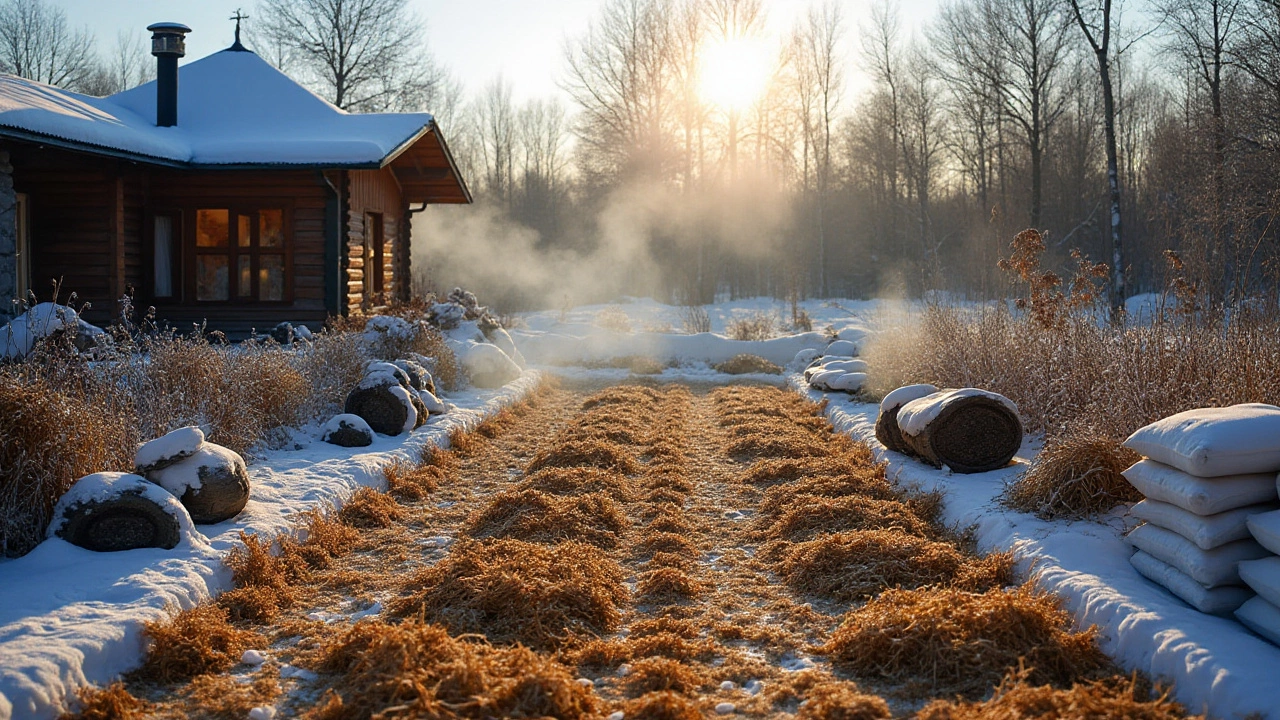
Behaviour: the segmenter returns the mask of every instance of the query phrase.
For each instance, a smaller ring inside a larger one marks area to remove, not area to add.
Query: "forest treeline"
[[[616,267],[610,290],[687,303],[710,302],[717,294],[852,297],[943,290],[975,298],[1004,295],[1009,284],[996,264],[1021,229],[1037,227],[1046,239],[1045,267],[1070,272],[1072,249],[1124,270],[1124,294],[1161,290],[1176,262],[1181,283],[1207,304],[1232,305],[1276,291],[1280,269],[1280,0],[944,0],[924,23],[905,22],[893,0],[874,0],[865,14],[850,15],[845,4],[818,0],[783,33],[776,31],[763,0],[603,0],[583,35],[567,39],[557,75],[563,94],[517,103],[511,84],[500,76],[481,87],[465,87],[426,46],[423,24],[404,0],[263,0],[252,11],[248,36],[255,50],[336,104],[352,111],[428,109],[436,114],[481,208],[496,219],[480,237],[426,240],[489,243],[496,254],[512,228],[550,255],[590,257],[623,217],[658,272],[641,277]],[[752,102],[729,108],[708,99],[700,76],[707,46],[743,38],[760,39],[769,76]],[[19,11],[56,13],[41,0],[0,1],[0,67],[22,73]],[[114,63],[92,57],[93,71],[36,78],[91,92],[104,77],[129,75],[130,40],[120,37]],[[432,277],[448,281],[450,268],[432,267]],[[511,306],[537,301],[507,292]]]

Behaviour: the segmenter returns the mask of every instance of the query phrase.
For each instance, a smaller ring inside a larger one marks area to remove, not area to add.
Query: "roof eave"
[[[473,197],[463,177],[436,121],[433,116],[431,121],[409,138],[403,142],[384,158],[380,167],[387,167],[406,151],[428,134],[434,134],[448,163],[451,172],[458,183],[467,204],[473,203]]]

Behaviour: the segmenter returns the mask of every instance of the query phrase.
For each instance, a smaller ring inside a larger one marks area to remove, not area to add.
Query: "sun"
[[[702,51],[701,63],[700,94],[704,100],[726,111],[741,111],[755,103],[764,91],[770,76],[771,66],[768,48],[762,39],[743,37],[713,42]]]

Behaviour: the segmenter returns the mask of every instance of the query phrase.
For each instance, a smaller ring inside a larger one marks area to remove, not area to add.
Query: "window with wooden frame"
[[[190,250],[186,276],[186,297],[198,303],[232,302],[236,303],[287,302],[292,300],[293,275],[292,271],[289,214],[284,207],[245,208],[241,207],[202,207],[194,210],[192,226],[187,244]]]

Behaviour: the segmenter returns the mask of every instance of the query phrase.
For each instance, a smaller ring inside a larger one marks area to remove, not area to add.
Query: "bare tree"
[[[266,57],[288,62],[289,70],[301,73],[303,81],[340,108],[360,112],[421,109],[431,103],[443,79],[443,72],[426,49],[422,21],[409,12],[407,0],[262,0],[257,9],[256,37],[265,40],[271,48]]]
[[[512,101],[512,89],[509,81],[500,76],[491,81],[477,102],[476,116],[481,143],[480,151],[484,166],[485,187],[494,200],[505,204],[510,210],[513,200],[514,170],[516,135],[516,113]]]
[[[5,0],[0,6],[0,70],[29,79],[73,90],[81,89],[82,83],[91,77],[95,67],[94,38],[88,28],[71,29],[62,8],[47,6],[43,0]]]
[[[123,91],[151,80],[155,75],[155,65],[150,61],[149,50],[140,33],[121,30],[117,35],[116,44],[104,62],[98,64],[88,78],[81,83],[81,90],[91,95],[104,96]]]

